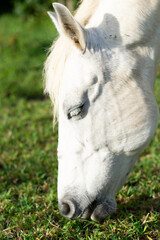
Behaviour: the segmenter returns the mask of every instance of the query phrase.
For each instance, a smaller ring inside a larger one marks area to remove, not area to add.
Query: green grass
[[[61,217],[58,210],[56,190],[57,174],[57,162],[56,158],[57,138],[57,127],[52,131],[52,107],[50,101],[43,96],[43,90],[42,73],[43,63],[46,57],[46,50],[55,36],[55,31],[50,21],[45,15],[38,18],[29,17],[24,20],[11,16],[4,16],[0,18],[0,54],[1,58],[0,63],[0,239],[71,239],[85,239],[89,240],[110,239],[115,240],[120,239],[160,239],[159,235],[160,231],[160,217],[159,213],[160,207],[160,125],[151,144],[144,152],[141,158],[136,164],[127,182],[117,196],[118,206],[117,212],[110,217],[101,225],[92,221],[82,220],[68,220]],[[155,93],[160,107],[160,79],[157,79]]]

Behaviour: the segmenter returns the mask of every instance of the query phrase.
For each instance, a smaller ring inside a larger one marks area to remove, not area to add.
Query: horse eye
[[[68,119],[70,119],[76,117],[80,115],[83,109],[84,105],[83,103],[83,105],[76,108],[70,111],[67,115]]]

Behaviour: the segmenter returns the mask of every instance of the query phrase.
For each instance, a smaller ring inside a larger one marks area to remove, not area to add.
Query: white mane
[[[48,57],[45,63],[44,67],[45,89],[45,93],[48,93],[54,105],[54,118],[55,120],[58,115],[59,95],[59,89],[63,73],[65,62],[70,52],[73,45],[71,41],[65,36],[61,35],[52,45],[49,51],[50,52]],[[94,13],[101,0],[83,0],[75,15],[75,17],[79,22],[82,26],[85,26]]]

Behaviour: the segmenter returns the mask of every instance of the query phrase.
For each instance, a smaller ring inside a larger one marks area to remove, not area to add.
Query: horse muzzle
[[[59,203],[59,207],[61,215],[65,217],[70,219],[73,218],[78,218],[89,219],[102,223],[106,218],[108,216],[114,212],[116,211],[116,207],[117,205],[114,199],[110,199],[108,198],[104,200],[106,201],[99,200],[95,200],[90,203],[87,207],[83,209],[82,206],[82,202],[80,205],[78,202],[71,198],[65,198]]]

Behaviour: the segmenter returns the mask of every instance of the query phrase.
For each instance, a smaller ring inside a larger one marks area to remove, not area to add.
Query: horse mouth
[[[116,207],[117,205],[114,199],[107,199],[104,201],[103,202],[101,201],[94,200],[90,205],[83,210],[81,210],[80,206],[74,200],[64,199],[62,203],[61,205],[60,203],[60,209],[61,215],[65,217],[70,219],[75,218],[80,218],[89,220],[90,219],[97,222],[102,223],[103,223],[106,218],[111,214],[116,211]]]
[[[115,201],[113,200],[107,200],[104,202],[99,202],[95,200],[95,201],[92,202],[89,207],[85,210],[81,216],[81,218],[88,219],[90,219],[97,222],[102,223],[103,223],[106,218],[114,212],[116,211],[116,206],[117,206]]]

